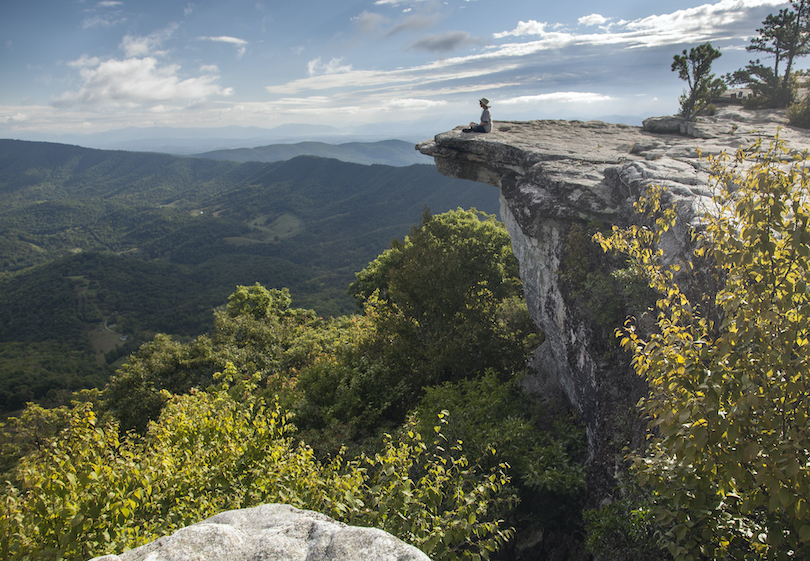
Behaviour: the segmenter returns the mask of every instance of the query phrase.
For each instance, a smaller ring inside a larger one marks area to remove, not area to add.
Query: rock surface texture
[[[92,561],[177,561],[200,560],[229,561],[429,561],[428,557],[419,550],[378,529],[348,526],[319,513],[297,509],[287,505],[269,504],[247,509],[223,512],[202,522],[184,528],[171,535],[119,555],[109,555],[96,558]]]
[[[657,184],[668,188],[663,202],[677,209],[681,223],[662,244],[665,261],[691,259],[689,226],[699,226],[701,214],[711,201],[709,164],[698,155],[732,153],[761,139],[765,145],[778,133],[793,149],[810,149],[810,133],[784,126],[784,112],[723,108],[716,115],[691,124],[673,117],[647,119],[643,128],[599,122],[557,121],[496,122],[490,134],[463,133],[460,127],[417,145],[417,150],[433,157],[441,174],[490,184],[500,189],[501,217],[510,232],[514,252],[518,259],[529,311],[547,339],[534,355],[535,375],[527,381],[526,388],[547,396],[560,391],[586,424],[590,456],[589,502],[597,504],[610,494],[622,447],[643,434],[641,422],[634,413],[634,405],[645,392],[644,383],[632,372],[628,356],[618,349],[612,332],[618,325],[599,330],[568,295],[560,274],[566,263],[566,243],[573,224],[626,225],[640,220],[632,205],[649,186]]]

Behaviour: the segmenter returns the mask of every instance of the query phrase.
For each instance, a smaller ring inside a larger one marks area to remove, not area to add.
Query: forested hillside
[[[94,385],[105,376],[105,367],[159,331],[192,337],[212,328],[211,308],[222,304],[236,286],[260,283],[268,287],[289,288],[295,305],[308,307],[323,315],[346,314],[356,306],[345,290],[357,272],[418,220],[424,206],[437,213],[461,206],[497,213],[497,190],[479,184],[445,178],[429,165],[401,167],[359,165],[308,156],[268,164],[227,162],[153,154],[94,150],[55,144],[1,140],[0,151],[0,408],[7,411],[49,394],[58,401],[58,390]],[[70,376],[60,358],[67,347],[71,350]],[[27,381],[38,379],[36,391]]]

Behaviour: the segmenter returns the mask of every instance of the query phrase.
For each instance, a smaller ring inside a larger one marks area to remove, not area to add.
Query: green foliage
[[[271,384],[273,379],[280,384],[294,377],[298,369],[311,362],[328,345],[327,338],[332,336],[323,321],[316,318],[312,311],[290,308],[291,299],[288,290],[267,289],[258,284],[251,287],[239,286],[231,296],[225,309],[214,311],[214,332],[210,335],[202,335],[185,344],[161,333],[139,348],[111,379],[106,390],[107,405],[119,420],[123,428],[144,432],[148,422],[157,418],[166,400],[163,390],[176,394],[186,393],[193,388],[204,389],[210,385],[213,373],[231,363],[244,376],[258,371],[263,383]]]
[[[806,95],[805,98],[795,102],[788,106],[786,113],[786,116],[788,124],[795,127],[810,129],[810,100]]]
[[[432,446],[427,445],[419,432],[415,431],[415,421],[406,422],[403,437],[398,442],[386,436],[385,449],[371,458],[363,458],[361,465],[366,465],[371,475],[365,482],[367,510],[354,521],[381,528],[420,548],[432,559],[452,561],[489,559],[513,534],[512,529],[504,529],[499,516],[513,506],[517,498],[507,490],[509,479],[506,473],[507,464],[501,463],[487,470],[471,463],[464,454],[461,441],[450,442],[441,432],[448,414],[445,410],[438,415],[440,425],[433,428],[435,439]]]
[[[808,359],[810,298],[806,283],[810,272],[810,176],[807,170],[807,154],[789,154],[777,137],[771,147],[740,150],[732,160],[725,156],[711,160],[717,189],[714,212],[705,216],[707,226],[697,255],[709,258],[722,285],[713,302],[700,306],[689,300],[672,279],[679,266],[662,267],[653,242],[675,222],[674,210],[664,211],[654,231],[616,229],[610,238],[601,238],[602,246],[626,252],[660,294],[657,332],[643,340],[631,322],[621,332],[623,346],[634,353],[633,366],[649,382],[650,394],[642,403],[643,412],[651,418],[650,451],[634,459],[639,481],[655,490],[653,510],[658,520],[672,529],[662,539],[675,559],[720,558],[802,559],[810,555],[810,435],[807,422],[810,412]],[[647,208],[658,208],[660,191],[647,201]]]
[[[69,428],[23,460],[18,468],[20,486],[8,484],[0,504],[0,553],[5,560],[54,558],[81,559],[134,547],[223,510],[279,502],[322,512],[354,524],[378,526],[418,545],[435,559],[487,559],[511,533],[497,516],[499,505],[509,506],[515,498],[505,491],[508,481],[503,465],[488,471],[469,465],[459,445],[448,446],[438,426],[434,445],[427,445],[411,425],[401,440],[388,439],[378,455],[347,461],[341,454],[325,464],[318,461],[310,448],[296,442],[285,415],[256,394],[259,375],[240,380],[234,365],[227,365],[210,391],[171,397],[158,422],[152,424],[144,438],[120,435],[115,424],[99,422],[91,404],[78,404],[69,413]]]
[[[700,113],[708,108],[712,101],[722,95],[726,88],[724,81],[715,77],[710,73],[712,62],[721,56],[720,51],[712,47],[711,43],[705,43],[688,50],[684,49],[682,55],[674,55],[671,67],[671,71],[678,71],[680,79],[687,82],[689,88],[680,98],[680,115],[687,120],[692,120]]]
[[[772,67],[764,66],[759,59],[752,61],[744,68],[727,75],[726,80],[732,84],[743,84],[751,88],[755,97],[746,103],[746,107],[786,107],[793,101],[796,91],[792,68],[796,58],[807,55],[810,50],[810,2],[801,0],[791,2],[792,10],[787,8],[780,10],[777,15],[769,14],[747,48],[748,52],[761,52],[773,57],[774,62]],[[785,66],[780,70],[782,62]]]
[[[516,313],[499,313],[510,307],[511,298],[522,296],[522,287],[508,234],[503,226],[495,218],[473,210],[457,210],[435,216],[425,211],[420,224],[414,227],[403,242],[394,239],[391,249],[384,252],[358,275],[350,289],[360,304],[373,309],[384,362],[395,371],[395,379],[405,379],[414,396],[423,386],[473,375],[489,368],[505,373],[522,370],[529,352],[537,345],[536,333],[523,331],[529,324]],[[516,320],[519,326],[508,325],[509,320]]]
[[[76,349],[73,344],[55,340],[23,343],[0,343],[0,411],[8,413],[22,410],[30,402],[37,402],[52,407],[68,403],[72,392],[84,389],[102,387],[108,379],[111,369],[105,365],[98,364],[90,352],[81,348]]]
[[[427,388],[419,407],[421,419],[431,419],[445,409],[452,413],[444,431],[449,439],[464,442],[465,449],[471,457],[486,457],[489,450],[495,451],[495,457],[511,466],[514,481],[534,491],[543,491],[576,497],[585,487],[583,466],[579,462],[584,451],[584,433],[571,419],[557,419],[552,430],[541,430],[538,426],[541,420],[531,414],[530,407],[514,385],[502,383],[493,372],[474,379],[451,382]],[[423,434],[429,428],[424,420],[418,427]]]
[[[593,241],[593,236],[604,229],[604,225],[600,223],[579,224],[574,222],[570,227],[565,239],[563,256],[559,276],[561,287],[565,292],[568,300],[575,304],[578,312],[588,319],[593,328],[600,330],[612,344],[615,340],[612,335],[616,327],[622,325],[628,311],[632,313],[643,313],[654,304],[654,294],[648,287],[643,275],[629,265],[626,259],[607,254]]]
[[[600,508],[587,510],[583,514],[587,527],[587,536],[586,545],[589,551],[601,558],[628,561],[667,561],[671,558],[666,550],[662,550],[658,543],[661,531],[660,525],[656,523],[653,512],[648,504],[639,504],[639,496],[612,502]]]

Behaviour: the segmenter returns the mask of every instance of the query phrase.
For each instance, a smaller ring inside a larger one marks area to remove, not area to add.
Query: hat
[[[489,100],[486,98],[481,98],[479,101],[479,102],[484,104],[485,106],[489,106]]]

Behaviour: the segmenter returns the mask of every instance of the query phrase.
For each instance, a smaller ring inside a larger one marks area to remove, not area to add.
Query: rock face
[[[92,561],[187,561],[193,559],[224,561],[365,561],[429,561],[428,557],[419,550],[378,529],[348,526],[319,513],[297,509],[287,505],[269,504],[247,509],[224,512],[197,524],[181,529],[174,534],[116,556],[110,555],[96,558]]]
[[[590,317],[579,309],[561,280],[566,265],[567,240],[573,226],[596,222],[624,226],[640,220],[632,205],[649,186],[659,184],[668,188],[663,202],[677,209],[681,224],[662,243],[665,261],[677,261],[691,258],[689,226],[699,226],[701,213],[711,200],[708,163],[698,157],[698,148],[704,154],[733,153],[759,139],[768,144],[784,121],[784,112],[725,108],[713,117],[686,124],[676,118],[647,119],[643,128],[598,122],[558,121],[496,122],[490,134],[462,133],[460,127],[417,145],[417,150],[434,157],[439,171],[448,176],[488,183],[500,189],[501,217],[510,232],[514,252],[518,259],[529,311],[547,339],[535,354],[534,365],[537,374],[528,380],[526,389],[547,395],[561,391],[586,424],[591,462],[589,485],[612,489],[615,464],[623,446],[644,432],[633,407],[646,389],[629,365],[629,357],[617,348],[611,329],[598,329]],[[779,136],[793,147],[810,148],[810,134],[785,127]],[[610,493],[595,491],[597,503]]]

